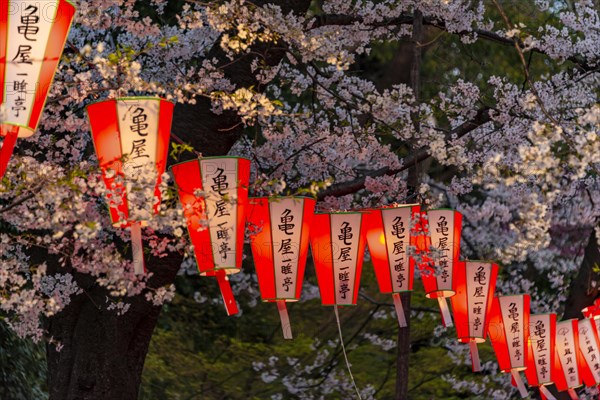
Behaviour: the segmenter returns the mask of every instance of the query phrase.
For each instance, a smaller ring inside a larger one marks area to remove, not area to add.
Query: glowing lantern
[[[322,305],[356,305],[365,247],[365,217],[363,212],[334,212],[330,213],[318,213],[314,215],[313,222],[310,233],[310,242],[322,301]]]
[[[554,381],[558,390],[562,391],[567,390],[572,399],[578,399],[575,389],[581,386],[581,378],[578,366],[578,354],[579,340],[578,319],[569,320],[557,322],[556,327],[556,341],[555,348],[556,350],[554,374]]]
[[[508,296],[498,296],[494,297],[492,307],[490,312],[488,333],[501,370],[506,373],[510,372],[522,397],[527,397],[528,393],[522,380],[518,372],[527,369],[527,346],[529,338],[529,327],[530,299],[529,295],[512,295]]]
[[[248,192],[250,169],[250,160],[238,157],[207,157],[177,164],[171,168],[178,188],[179,198],[182,205],[200,274],[201,276],[216,276],[228,315],[236,314],[238,310],[228,279],[227,275],[239,272],[241,268],[246,215],[248,204]]]
[[[54,75],[61,57],[75,11],[73,4],[65,0],[47,0],[43,1],[21,0],[3,0],[0,9],[0,104],[6,113],[0,118],[0,134],[5,137],[0,153],[0,178],[4,175],[18,137],[30,137],[37,128]]]
[[[263,302],[276,302],[279,312],[284,336],[287,340],[292,338],[292,333],[286,306],[286,302],[294,302],[300,299],[308,249],[309,237],[309,232],[314,212],[316,200],[304,197],[280,197],[270,198],[250,198],[249,205],[248,220],[251,225],[251,246],[261,295]]]
[[[548,390],[545,386],[553,384],[553,378],[552,374],[554,362],[555,350],[556,314],[532,314],[530,317],[530,322],[527,365],[525,372],[529,385],[538,387],[542,395],[549,399],[556,399]]]
[[[137,274],[143,274],[146,270],[144,262],[141,228],[159,209],[161,198],[159,187],[166,166],[174,104],[163,99],[148,97],[127,97],[93,103],[87,107],[93,141],[108,193],[107,198],[112,224],[117,227],[130,228],[132,241],[134,269]]]
[[[579,349],[579,366],[582,379],[585,384],[590,387],[600,385],[600,353],[598,343],[598,335],[595,326],[591,319],[585,318],[578,322],[579,333],[578,337]]]
[[[427,298],[438,298],[444,327],[452,326],[452,321],[446,300],[446,298],[452,297],[455,293],[453,285],[453,269],[459,259],[460,249],[460,240],[462,224],[462,216],[458,211],[447,209],[428,210],[427,219],[429,238],[425,242],[427,258],[420,266],[421,270],[421,275]]]
[[[412,204],[395,206],[372,210],[365,216],[367,227],[367,242],[381,293],[392,293],[397,316],[401,327],[407,326],[403,307],[399,293],[413,290],[414,260],[408,253],[408,246],[415,246],[415,237],[411,232],[413,216],[420,212],[420,206]]]
[[[468,261],[457,263],[454,267],[454,278],[456,294],[451,298],[458,340],[469,344],[471,353],[473,371],[480,371],[481,367],[478,353],[477,344],[485,342],[489,321],[489,316],[496,285],[496,280],[498,272],[498,266],[494,263],[482,261]]]

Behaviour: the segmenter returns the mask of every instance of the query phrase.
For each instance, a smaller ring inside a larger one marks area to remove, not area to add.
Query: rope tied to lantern
[[[413,282],[415,261],[411,254],[411,249],[416,243],[416,236],[414,230],[414,217],[420,213],[420,206],[415,204],[395,205],[372,209],[365,215],[367,235],[367,242],[379,287],[381,293],[391,293],[398,321],[400,327],[407,327],[406,317],[400,294],[406,292],[410,293],[413,289]]]
[[[510,373],[519,391],[520,395],[524,398],[528,396],[528,392],[519,373],[527,368],[527,359],[528,353],[526,348],[529,338],[530,295],[495,296],[492,303],[489,318],[488,334],[498,361],[499,366],[502,372]]]
[[[485,342],[489,324],[489,315],[491,310],[493,297],[495,291],[498,267],[495,263],[484,261],[461,261],[454,266],[455,284],[454,286],[456,293],[451,299],[458,340],[464,343],[469,343],[473,372],[481,372],[481,367],[477,344]]]
[[[167,161],[171,127],[174,104],[164,99],[152,97],[126,97],[102,101],[91,104],[86,108],[90,124],[93,142],[108,193],[106,197],[113,226],[129,229],[131,236],[134,272],[143,275],[146,271],[143,253],[142,227],[147,225],[152,216],[158,213],[161,200],[160,186]]]
[[[460,248],[460,240],[462,224],[462,216],[459,212],[449,209],[436,209],[421,213],[420,224],[421,235],[417,240],[417,249],[421,259],[419,266],[427,298],[437,298],[444,327],[449,327],[453,325],[448,305],[446,299],[455,295],[453,284],[454,274],[454,267],[459,260]]]
[[[22,0],[4,0],[0,6],[0,105],[6,113],[0,119],[0,135],[4,137],[0,153],[0,179],[4,176],[18,137],[31,137],[37,129],[49,90],[64,48],[75,12],[74,4],[66,0],[48,0],[41,2]]]
[[[251,247],[255,265],[261,296],[263,302],[276,302],[280,317],[283,334],[285,339],[292,339],[292,331],[286,304],[288,302],[297,302],[300,298],[308,250],[310,226],[312,222],[316,200],[309,198],[296,196],[294,197],[269,197],[251,198],[249,202],[248,223],[249,221]]]
[[[228,275],[238,273],[241,269],[246,216],[248,205],[248,190],[250,174],[250,160],[245,158],[229,156],[223,157],[206,157],[180,163],[171,167],[186,221],[190,238],[194,247],[194,252],[200,275],[216,277],[228,316],[239,312],[229,281]]]

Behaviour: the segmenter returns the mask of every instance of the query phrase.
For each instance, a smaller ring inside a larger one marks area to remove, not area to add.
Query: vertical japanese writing
[[[576,322],[571,320],[557,322],[556,334],[556,343],[557,353],[559,357],[565,379],[569,388],[573,388],[579,386],[579,379],[577,362],[576,347],[574,332],[574,323],[576,327]]]
[[[530,332],[532,353],[538,381],[539,385],[551,382],[550,371],[551,366],[550,363],[551,350],[549,341],[550,315],[547,314],[543,315],[532,315],[530,318]]]
[[[290,287],[294,285],[294,273],[292,270],[292,262],[295,256],[292,246],[292,238],[281,238],[280,245],[278,251],[282,257],[280,269],[281,273],[284,277],[281,284],[284,291],[289,293]],[[291,210],[286,208],[280,215],[278,228],[280,232],[287,236],[293,235],[293,229],[295,226],[294,222],[294,217],[291,212]]]
[[[484,264],[473,262],[467,262],[466,269],[468,304],[468,314],[470,325],[470,333],[471,337],[484,337],[484,327],[486,315],[486,309],[488,300],[489,284],[489,276],[491,273],[492,266],[489,262]]]
[[[410,224],[412,211],[412,207],[403,207],[399,208],[385,209],[381,211],[390,270],[392,282],[392,287],[394,292],[409,290],[409,274],[410,262],[406,252],[407,248],[410,243]]]
[[[435,273],[437,282],[438,290],[443,291],[452,290],[452,273],[454,261],[454,248],[456,239],[454,236],[455,215],[453,210],[432,210],[428,212],[429,232],[431,239],[431,244],[435,251],[432,255],[435,263]]]
[[[597,384],[600,383],[600,354],[598,344],[592,323],[591,319],[585,318],[578,322],[579,326],[579,344],[580,350]]]
[[[512,368],[525,367],[525,348],[526,342],[524,322],[524,309],[525,295],[514,295],[512,296],[499,296],[500,307],[502,314],[502,319],[510,357]]]
[[[358,248],[360,233],[361,216],[358,212],[357,214],[350,213],[346,214],[331,214],[331,227],[334,271],[333,269],[337,304],[353,304],[354,282],[356,274],[356,268],[358,260]]]

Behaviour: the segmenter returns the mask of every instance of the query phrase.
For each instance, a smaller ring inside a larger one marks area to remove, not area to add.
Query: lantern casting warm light
[[[454,278],[456,294],[451,298],[458,340],[465,343],[469,343],[471,354],[473,371],[480,371],[481,367],[478,353],[477,344],[485,342],[489,324],[489,316],[496,285],[498,266],[494,263],[483,261],[464,261],[457,263],[454,267]]]
[[[453,284],[453,267],[459,261],[460,247],[460,240],[462,224],[462,216],[458,211],[447,209],[428,210],[426,223],[429,235],[425,242],[425,252],[426,256],[420,265],[422,281],[428,298],[437,298],[439,303],[442,317],[444,327],[452,326],[452,321],[446,299],[455,295]]]
[[[162,175],[165,171],[168,153],[171,126],[174,104],[163,99],[148,97],[127,97],[93,103],[87,107],[93,141],[105,184],[108,190],[107,198],[111,219],[114,226],[130,228],[131,232],[134,264],[134,269],[137,274],[145,273],[141,228],[159,209],[161,198],[159,187]]]
[[[549,314],[534,314],[530,315],[530,326],[529,333],[527,367],[525,373],[530,386],[537,386],[543,396],[550,400],[556,399],[548,390],[545,386],[553,384],[553,378],[552,374],[554,361],[555,351],[556,314],[551,313]]]
[[[415,246],[415,237],[411,230],[413,216],[420,212],[420,207],[415,204],[384,207],[379,209],[370,210],[369,214],[365,215],[367,232],[367,242],[381,293],[391,293],[393,298],[399,324],[402,328],[407,326],[404,310],[399,293],[413,291],[414,259],[409,254],[409,246]]]
[[[65,0],[46,0],[42,1],[20,0],[3,0],[0,5],[0,105],[4,110],[4,115],[0,116],[0,135],[5,138],[0,151],[0,179],[4,175],[18,137],[30,137],[37,128],[54,75],[61,57],[75,11],[73,4]]]
[[[554,381],[559,391],[567,390],[571,399],[578,399],[575,389],[581,386],[581,378],[578,363],[579,332],[577,319],[569,320],[557,322],[556,327],[556,345],[555,343],[556,357],[554,367]]]
[[[185,162],[173,166],[172,170],[182,205],[200,274],[204,276],[215,276],[219,285],[228,315],[236,314],[238,310],[228,279],[227,275],[239,272],[241,267],[245,225],[248,202],[248,191],[250,171],[250,160],[239,157],[207,157]]]
[[[527,369],[527,346],[529,338],[529,327],[530,299],[529,295],[512,295],[508,296],[498,296],[494,297],[492,307],[490,312],[488,334],[498,361],[500,369],[504,372],[511,374],[522,397],[528,397],[528,392],[518,372]]]
[[[311,248],[323,305],[356,305],[365,247],[365,217],[363,212],[334,212],[330,213],[318,213],[314,215],[310,236]]]
[[[308,249],[309,235],[316,201],[310,198],[302,197],[264,197],[249,199],[248,220],[250,224],[252,252],[262,299],[265,302],[276,302],[279,311],[284,338],[292,340],[292,332],[287,311],[286,302],[294,302],[300,299]]]
[[[600,354],[598,342],[598,334],[594,322],[587,318],[585,318],[578,321],[579,367],[582,380],[588,386],[592,387],[600,385]]]

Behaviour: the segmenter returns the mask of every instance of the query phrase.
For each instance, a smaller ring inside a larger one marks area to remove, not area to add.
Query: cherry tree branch
[[[320,201],[329,196],[337,197],[354,193],[365,188],[366,177],[373,177],[390,176],[395,175],[431,157],[430,151],[428,147],[423,147],[407,157],[403,161],[403,165],[397,169],[383,168],[365,173],[364,175],[351,181],[343,182],[333,185],[328,189],[319,193],[318,198]],[[478,111],[475,117],[470,121],[466,122],[449,132],[448,137],[461,138],[484,124],[492,120],[489,114],[490,108],[484,107]]]

